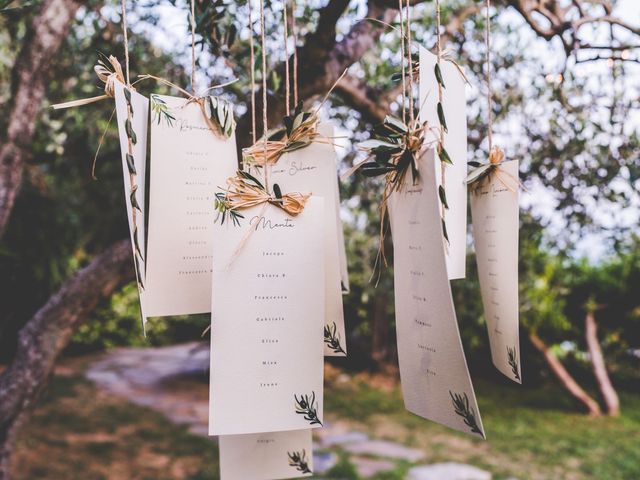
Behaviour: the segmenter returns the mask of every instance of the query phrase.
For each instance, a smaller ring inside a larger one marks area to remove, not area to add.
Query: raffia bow
[[[504,151],[498,146],[493,146],[490,152],[489,159],[489,163],[485,164],[480,164],[476,162],[470,162],[469,164],[477,168],[471,171],[467,177],[467,183],[471,188],[472,193],[477,194],[482,187],[491,181],[494,177],[503,184],[505,188],[512,192],[516,192],[522,185],[519,179],[504,170],[501,166],[504,161]]]
[[[126,83],[121,65],[115,56],[111,55],[108,57],[100,52],[98,62],[94,67],[94,71],[98,77],[104,84],[104,94],[84,99],[75,100],[52,105],[52,109],[62,109],[85,105],[109,98],[114,98],[115,94],[115,82]]]

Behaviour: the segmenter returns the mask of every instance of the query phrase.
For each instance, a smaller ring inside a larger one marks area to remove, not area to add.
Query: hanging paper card
[[[147,274],[147,315],[160,316],[205,313],[211,310],[212,229],[216,214],[214,207],[215,193],[226,184],[227,178],[233,176],[238,168],[235,135],[226,137],[211,130],[199,106],[185,98],[151,94],[151,124],[150,201]],[[229,115],[233,114],[229,106]]]
[[[447,274],[437,192],[435,151],[429,149],[418,162],[419,179],[414,186],[408,173],[401,191],[394,191],[390,198],[389,205],[394,248],[394,260],[396,323],[401,384],[406,408],[413,413],[455,429],[484,437],[482,423],[461,342]]]
[[[481,291],[488,331],[493,363],[501,373],[521,384],[519,335],[518,278],[518,242],[519,220],[518,189],[518,161],[509,161],[502,163],[489,179],[471,191],[471,208],[473,224],[473,233]]]
[[[127,87],[120,82],[114,82],[117,121],[121,150],[126,205],[138,287],[143,328],[146,322],[146,301],[145,291],[146,287],[145,266],[145,215],[144,211],[145,201],[145,186],[148,120],[149,116],[149,102],[147,98]]]
[[[324,198],[311,196],[300,214],[293,218],[277,207],[265,204],[242,211],[241,226],[229,221],[215,224],[213,234],[213,263],[209,434],[220,435],[279,431],[321,427],[322,422],[324,293]]]
[[[219,437],[221,480],[269,480],[295,478],[313,475],[312,437],[310,429],[301,430],[240,435],[227,435]]]
[[[442,61],[440,66],[444,85],[443,93],[442,110],[448,130],[444,134],[444,146],[453,164],[446,164],[444,186],[448,207],[445,211],[445,222],[449,241],[446,260],[449,279],[465,278],[465,271],[467,232],[467,191],[466,187],[467,163],[467,127],[465,81],[455,64],[449,61]],[[424,48],[420,47],[420,94],[420,120],[429,122],[430,127],[438,127],[440,123],[438,112],[438,84],[435,73],[437,57]],[[437,162],[436,168],[438,184],[442,184],[441,173],[441,163]],[[439,134],[432,132],[433,138],[439,140]]]
[[[338,185],[335,151],[332,143],[333,129],[331,125],[325,124],[318,127],[320,138],[308,146],[283,155],[272,168],[270,174],[271,181],[278,184],[283,191],[310,192],[325,199],[325,221],[323,230],[325,242],[325,329],[324,334],[325,356],[345,356],[347,351],[342,298],[340,264],[340,236],[338,230],[341,225],[339,218],[339,201],[335,202]]]

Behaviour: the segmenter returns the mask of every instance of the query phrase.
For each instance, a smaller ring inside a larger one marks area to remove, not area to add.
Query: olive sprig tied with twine
[[[477,194],[484,185],[490,183],[494,177],[500,181],[508,190],[515,192],[522,185],[519,179],[506,172],[501,166],[504,161],[504,151],[498,146],[493,146],[489,156],[489,162],[484,164],[474,161],[467,163],[473,168],[468,175],[466,181],[471,189],[472,193]]]
[[[262,139],[258,141],[251,146],[243,150],[243,156],[245,162],[262,166],[275,164],[283,154],[301,149],[306,147],[315,141],[319,135],[317,128],[319,120],[316,112],[307,112],[303,110],[303,104],[301,100],[297,105],[292,115],[285,116],[283,120],[283,127],[271,131],[267,136],[266,142]]]

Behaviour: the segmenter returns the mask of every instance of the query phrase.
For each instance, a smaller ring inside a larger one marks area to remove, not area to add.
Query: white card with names
[[[209,128],[199,106],[185,98],[151,94],[151,142],[149,224],[147,275],[147,315],[162,316],[205,313],[211,309],[212,242],[213,223],[216,217],[214,206],[215,194],[238,169],[235,135],[225,138]]]
[[[149,114],[149,100],[132,89],[128,89],[120,82],[115,82],[115,106],[121,151],[125,199],[139,295],[141,315],[144,329],[147,317],[146,304],[146,288],[147,284],[145,273],[146,256],[145,243],[145,190],[148,120]],[[129,129],[127,126],[130,120]]]
[[[270,480],[296,478],[311,476],[313,471],[312,434],[310,429],[301,430],[240,435],[227,435],[219,437],[220,464],[221,480]]]
[[[215,222],[213,232],[213,261],[209,435],[225,435],[293,430],[322,427],[323,399],[324,256],[324,198],[310,196],[302,213],[293,218],[277,207],[265,204],[241,211],[240,227],[228,219],[223,223]]]
[[[518,183],[518,160],[502,162],[497,172],[476,191],[471,192],[471,208],[473,224],[473,233],[480,285],[493,363],[500,372],[517,383],[521,383],[519,332],[518,267],[519,202]]]
[[[341,241],[344,250],[344,240],[340,233],[342,226],[339,215],[338,180],[335,150],[331,142],[334,135],[333,125],[325,124],[319,126],[320,139],[306,147],[283,155],[270,170],[270,181],[279,185],[283,192],[297,191],[324,197],[325,203],[325,223],[324,227],[325,249],[325,356],[346,356],[347,349],[343,309],[340,246]]]
[[[444,135],[444,146],[453,164],[446,164],[444,186],[449,209],[445,210],[445,220],[449,241],[446,258],[449,279],[465,278],[467,242],[467,189],[466,185],[467,167],[467,126],[465,80],[453,62],[443,60],[440,65],[444,84],[442,104],[448,130]],[[437,57],[424,48],[420,47],[420,80],[419,93],[421,122],[428,121],[430,126],[439,128],[440,124],[437,112],[438,97],[438,85],[435,75],[435,67],[437,63]],[[441,162],[438,161],[436,167],[438,184],[441,184]],[[439,139],[439,133],[430,132],[434,139]]]
[[[449,280],[447,274],[438,200],[436,174],[436,159],[434,150],[428,150],[418,162],[419,180],[413,185],[410,171],[406,176],[405,183],[400,191],[394,191],[390,197],[389,206],[394,249],[394,280],[398,353],[402,390],[406,408],[414,414],[466,433],[484,437],[484,432],[459,333]]]

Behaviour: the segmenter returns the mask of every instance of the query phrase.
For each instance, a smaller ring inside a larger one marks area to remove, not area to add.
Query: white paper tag
[[[428,150],[418,162],[419,180],[413,186],[411,173],[407,174],[404,187],[390,196],[389,204],[394,250],[394,270],[396,321],[400,374],[405,405],[408,410],[420,416],[463,432],[484,437],[482,424],[459,333],[446,267],[438,200],[434,150]]]
[[[325,222],[324,227],[325,249],[325,356],[346,356],[347,350],[343,308],[340,254],[340,230],[342,226],[339,216],[339,200],[336,201],[338,182],[335,151],[331,140],[334,135],[332,125],[319,125],[321,140],[301,149],[283,155],[270,170],[270,181],[279,185],[283,192],[294,191],[322,196],[325,202]]]
[[[224,138],[211,131],[198,104],[183,98],[152,94],[151,99],[151,141],[149,221],[146,310],[149,316],[161,316],[206,313],[211,309],[212,235],[216,212],[214,207],[215,193],[225,187],[227,179],[235,174],[238,168],[235,136]]]
[[[521,383],[519,332],[518,283],[518,243],[519,221],[518,188],[518,161],[503,162],[496,173],[475,192],[471,192],[471,208],[473,224],[473,233],[480,284],[493,362],[499,371],[516,382]]]
[[[453,62],[441,61],[441,70],[445,88],[443,92],[443,109],[448,130],[444,137],[444,146],[454,165],[445,165],[445,179],[444,186],[449,209],[445,210],[445,220],[449,242],[446,259],[449,279],[465,278],[465,271],[467,236],[467,190],[466,186],[467,164],[467,127],[465,81]],[[420,106],[420,121],[428,121],[430,126],[439,128],[440,123],[437,115],[438,93],[438,85],[434,70],[437,63],[437,57],[424,48],[420,46],[420,86],[419,90]],[[441,165],[438,160],[436,167],[436,177],[441,185]],[[439,134],[431,132],[432,138],[439,139]]]
[[[120,142],[123,173],[125,199],[138,288],[143,329],[146,323],[146,287],[145,264],[146,257],[145,242],[145,189],[148,119],[149,115],[149,102],[147,98],[131,89],[125,92],[126,87],[121,82],[115,82],[115,101],[117,122]],[[127,131],[128,119],[130,119],[129,135]]]
[[[292,218],[276,206],[264,204],[241,212],[244,217],[239,227],[230,221],[215,224],[213,235],[213,257],[210,402],[209,435],[226,435],[317,428],[321,426],[323,407],[323,359],[324,293],[324,198],[311,196],[301,214]],[[242,241],[242,249],[235,254]]]
[[[219,436],[220,458],[221,480],[269,480],[295,478],[311,476],[313,471],[312,438],[311,429],[293,431],[261,433],[256,434]]]

